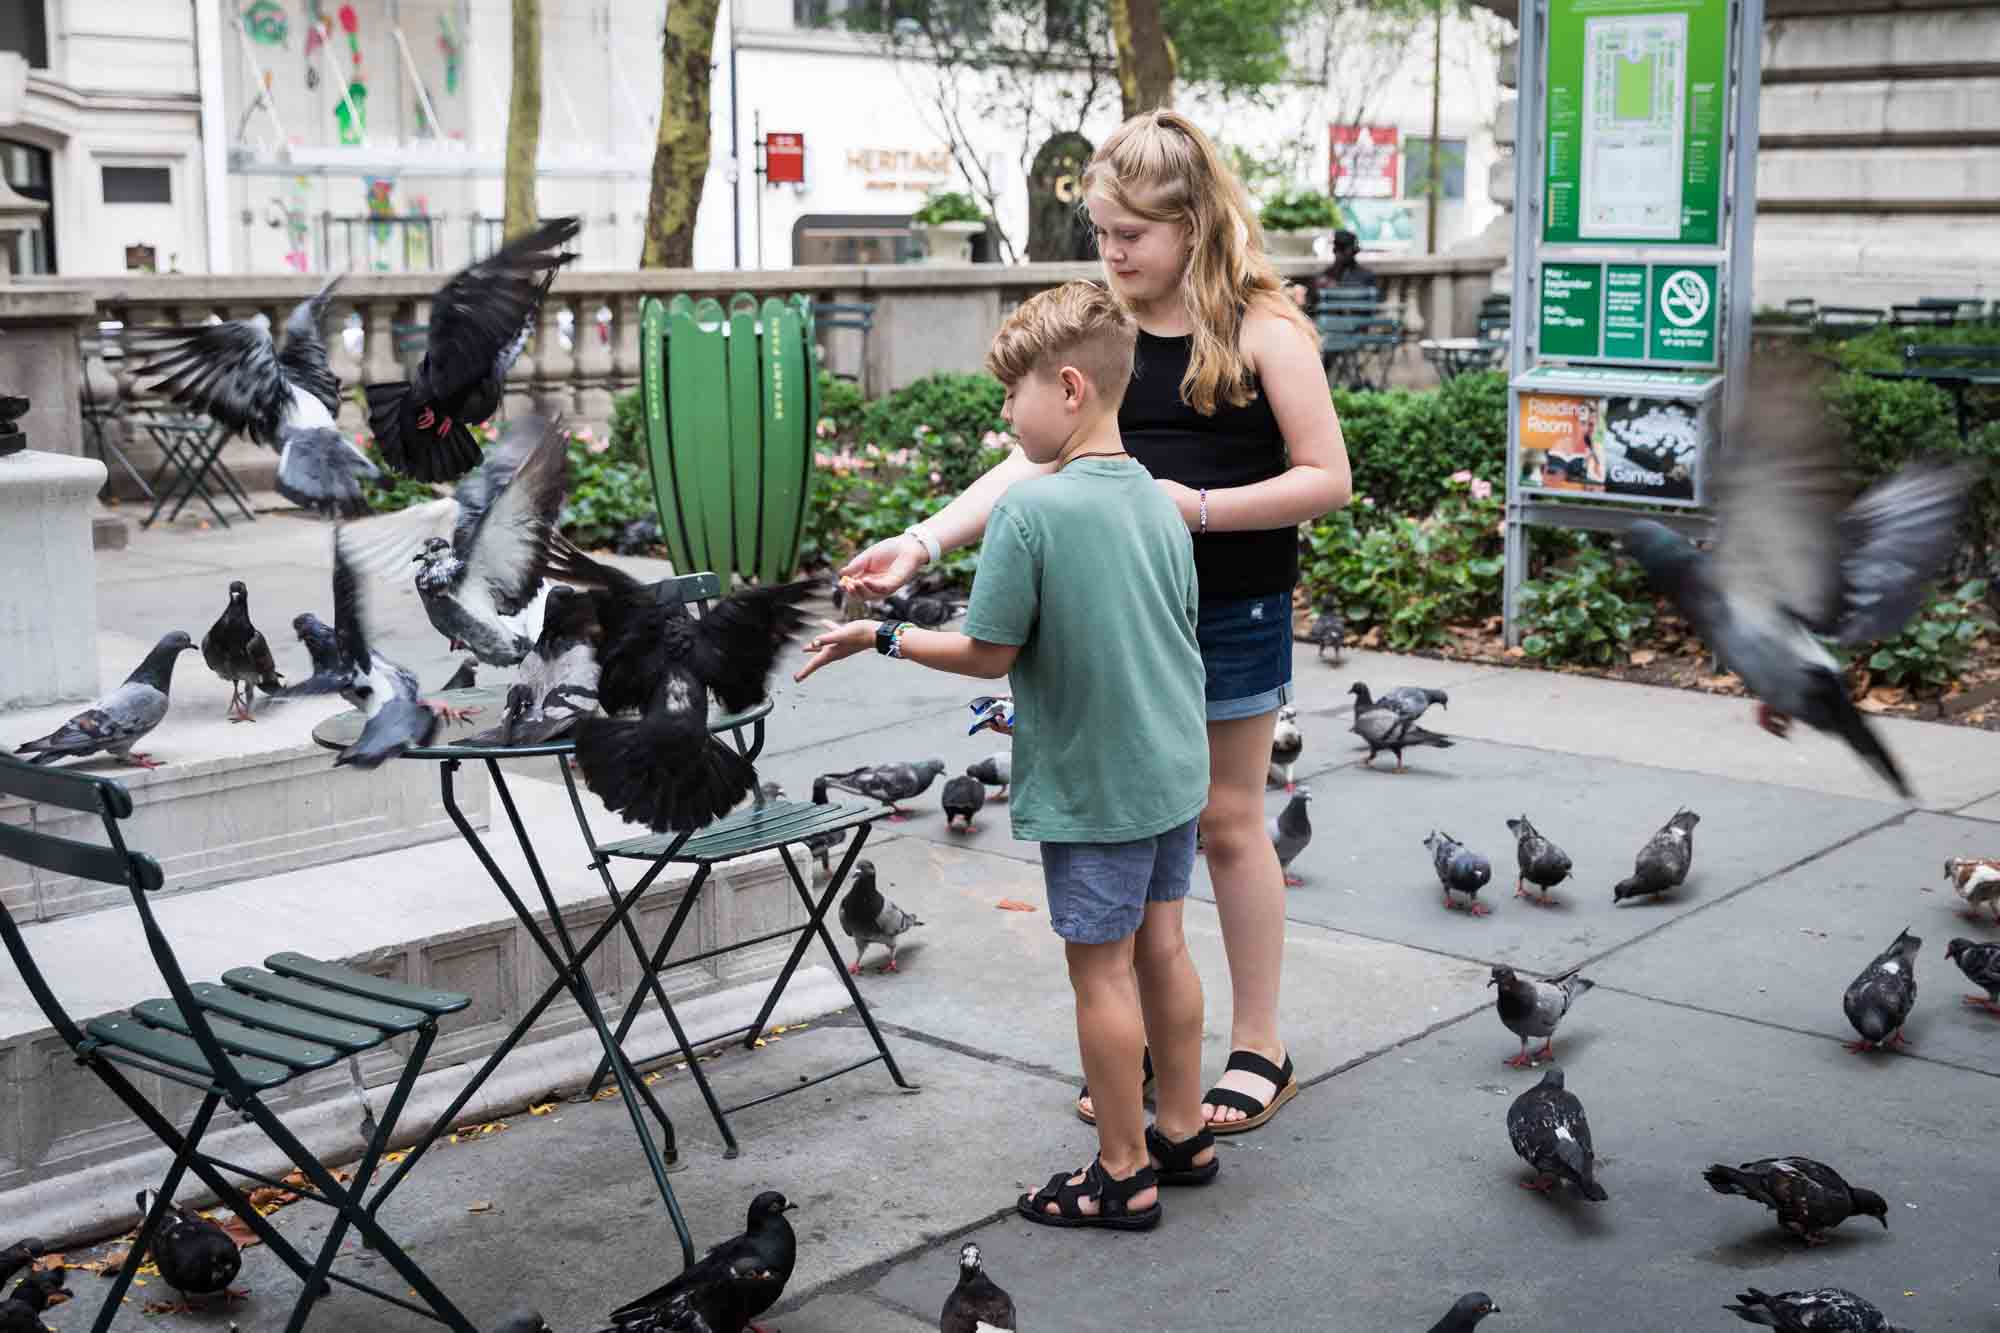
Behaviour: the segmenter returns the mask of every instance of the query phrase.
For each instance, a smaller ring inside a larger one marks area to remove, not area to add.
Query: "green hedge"
[[[1333,398],[1340,421],[1352,472],[1354,495],[1373,499],[1378,514],[1426,515],[1446,497],[1449,477],[1461,470],[1499,486],[1505,479],[1507,380],[1499,371],[1461,375],[1434,391],[1392,389],[1385,391],[1334,390]]]

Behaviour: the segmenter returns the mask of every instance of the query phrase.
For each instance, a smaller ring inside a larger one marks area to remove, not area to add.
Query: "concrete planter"
[[[985,222],[962,221],[925,224],[921,226],[927,250],[925,264],[966,264],[971,262],[971,238],[986,230]]]
[[[1314,256],[1314,244],[1324,233],[1323,229],[1303,230],[1265,230],[1266,252],[1272,256],[1296,258]]]

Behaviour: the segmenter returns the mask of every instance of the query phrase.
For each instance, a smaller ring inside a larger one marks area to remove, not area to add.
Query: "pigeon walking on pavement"
[[[1506,821],[1508,829],[1516,834],[1519,872],[1515,896],[1543,906],[1554,905],[1548,894],[1550,889],[1570,877],[1572,865],[1569,855],[1539,832],[1524,813],[1519,818]],[[1531,897],[1524,888],[1530,882],[1536,886],[1537,894]]]
[[[1317,648],[1316,656],[1323,659],[1326,651],[1330,646],[1334,652],[1334,665],[1340,665],[1346,638],[1346,627],[1344,619],[1330,594],[1322,602],[1318,613],[1309,627],[1307,637]]]
[[[228,602],[220,618],[205,635],[201,646],[205,664],[233,688],[228,716],[232,722],[256,721],[251,708],[256,688],[262,688],[267,695],[275,695],[284,687],[267,640],[250,620],[246,585],[240,579],[230,583]]]
[[[1444,905],[1449,910],[1462,906],[1452,895],[1460,895],[1464,900],[1463,908],[1474,916],[1484,916],[1491,910],[1477,900],[1478,891],[1491,879],[1491,865],[1487,858],[1458,842],[1447,833],[1434,830],[1424,838],[1424,846],[1431,852],[1434,869],[1444,892]]]
[[[1474,1291],[1461,1295],[1443,1317],[1430,1327],[1427,1333],[1471,1333],[1487,1315],[1501,1311],[1486,1293]]]
[[[662,1322],[659,1317],[680,1297],[716,1333],[742,1333],[756,1326],[750,1322],[777,1302],[792,1274],[796,1260],[796,1234],[784,1214],[795,1208],[779,1191],[763,1191],[750,1202],[747,1231],[716,1246],[670,1282],[612,1312],[613,1325],[623,1333],[686,1328]]]
[[[1451,739],[1415,725],[1415,717],[1390,702],[1391,697],[1403,695],[1410,687],[1396,691],[1380,700],[1372,699],[1365,683],[1356,682],[1349,691],[1356,699],[1350,732],[1360,736],[1370,749],[1363,764],[1371,765],[1375,756],[1385,749],[1396,757],[1396,772],[1403,772],[1403,750],[1412,747],[1450,748],[1455,744]]]
[[[1878,1307],[1849,1290],[1833,1287],[1768,1294],[1752,1286],[1736,1297],[1738,1303],[1723,1306],[1744,1322],[1796,1333],[1911,1333],[1906,1329],[1892,1324]]]
[[[1521,1183],[1523,1188],[1547,1191],[1560,1180],[1568,1179],[1588,1201],[1604,1202],[1609,1196],[1594,1178],[1595,1163],[1590,1129],[1579,1099],[1565,1089],[1563,1070],[1551,1066],[1537,1086],[1524,1092],[1512,1103],[1507,1114],[1508,1137],[1516,1153],[1535,1171],[1534,1177]]]
[[[907,818],[909,813],[898,808],[897,802],[910,800],[922,794],[945,769],[942,759],[934,759],[866,766],[846,771],[824,774],[825,780],[832,786],[874,799],[888,805],[893,819]]]
[[[964,818],[963,832],[975,831],[973,821],[986,799],[985,787],[978,778],[970,775],[959,775],[946,780],[941,795],[947,831],[957,831],[956,819]]]
[[[1788,1156],[1748,1162],[1734,1168],[1718,1162],[1704,1170],[1704,1178],[1719,1195],[1739,1195],[1761,1203],[1773,1212],[1782,1230],[1803,1239],[1809,1247],[1826,1243],[1825,1233],[1852,1216],[1874,1216],[1888,1230],[1886,1201],[1876,1192],[1848,1184],[1833,1168],[1808,1157]]]
[[[1306,787],[1297,787],[1282,811],[1268,821],[1267,830],[1284,874],[1284,883],[1289,887],[1302,885],[1304,880],[1290,873],[1290,866],[1310,842],[1313,833],[1307,809],[1312,795]]]
[[[1596,984],[1580,976],[1577,968],[1542,981],[1519,976],[1510,966],[1493,966],[1488,986],[1496,987],[1496,1008],[1503,1025],[1521,1039],[1520,1052],[1504,1062],[1516,1068],[1527,1068],[1540,1059],[1553,1059],[1553,1033],[1577,998]],[[1531,1057],[1527,1047],[1531,1038],[1543,1038],[1543,1048]]]
[[[1017,1318],[1013,1299],[984,1270],[980,1246],[968,1241],[961,1246],[958,1281],[943,1305],[939,1325],[940,1333],[1016,1333]]]
[[[899,971],[896,956],[899,937],[910,929],[924,924],[919,918],[886,899],[877,886],[876,869],[872,861],[860,860],[852,868],[848,889],[840,901],[838,912],[840,926],[857,944],[857,956],[849,971],[856,976],[862,972],[861,961],[869,944],[881,944],[889,949],[890,957],[880,970],[886,972]]]
[[[998,789],[988,793],[988,799],[998,802],[1008,800],[1008,790],[1011,780],[1011,751],[999,751],[967,767],[966,774],[977,779],[985,786]]]
[[[1393,688],[1373,702],[1390,709],[1410,722],[1417,722],[1432,705],[1448,708],[1448,694],[1445,690],[1422,687],[1405,686]],[[1366,694],[1366,687],[1362,686],[1357,695],[1359,705],[1365,707],[1369,701]]]
[[[177,631],[164,635],[123,683],[48,735],[18,745],[14,753],[31,755],[30,763],[43,766],[65,758],[79,758],[103,751],[124,762],[150,769],[161,766],[160,762],[131,748],[158,726],[168,712],[173,668],[179,654],[195,646],[187,633]]]
[[[1849,984],[1842,1001],[1847,1018],[1859,1035],[1858,1040],[1844,1044],[1851,1053],[1863,1053],[1887,1045],[1908,1045],[1902,1029],[1916,998],[1915,962],[1923,942],[1906,929]]]
[[[1288,704],[1280,707],[1275,721],[1267,786],[1281,785],[1288,793],[1294,789],[1294,767],[1303,750],[1303,735],[1297,724],[1297,708]]]
[[[2000,1014],[2000,944],[1980,943],[1964,938],[1954,938],[1948,943],[1946,957],[1955,963],[1970,982],[1984,991],[1984,995],[1968,994],[1963,997],[1964,1004]]]
[[[1966,905],[1961,915],[1977,921],[1980,907],[1986,907],[1991,911],[1995,924],[2000,924],[2000,860],[1981,858],[1950,858],[1944,864],[1944,875],[1956,894]]]
[[[151,1256],[163,1280],[183,1296],[192,1295],[210,1296],[224,1293],[241,1268],[242,1256],[237,1244],[222,1226],[193,1210],[170,1201],[151,1241]],[[147,1214],[152,1204],[152,1191],[139,1191],[137,1204],[142,1215]]]
[[[1695,812],[1684,808],[1677,811],[1664,826],[1653,835],[1637,854],[1633,874],[1614,885],[1614,903],[1630,898],[1663,893],[1682,884],[1689,873],[1693,854],[1692,831],[1701,819]]]

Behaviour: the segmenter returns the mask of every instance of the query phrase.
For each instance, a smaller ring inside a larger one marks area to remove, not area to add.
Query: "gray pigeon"
[[[230,582],[228,602],[221,616],[204,637],[202,649],[205,664],[233,688],[228,716],[232,722],[256,721],[251,708],[256,688],[262,688],[267,695],[274,695],[284,687],[268,643],[249,618],[246,585],[240,580]]]
[[[940,1333],[1014,1333],[1017,1327],[1015,1306],[1009,1294],[995,1283],[983,1268],[980,1247],[968,1241],[961,1246],[958,1282],[943,1304],[939,1326]]]
[[[338,670],[339,654],[335,630],[310,612],[294,616],[292,626],[299,641],[306,649],[309,655],[313,675],[330,677]],[[332,688],[311,691],[299,690],[288,687],[287,693],[324,693],[335,692]]]
[[[1736,1168],[1719,1163],[1707,1167],[1703,1177],[1719,1195],[1739,1195],[1761,1203],[1775,1213],[1781,1229],[1803,1239],[1809,1247],[1826,1243],[1825,1232],[1853,1216],[1872,1216],[1888,1229],[1886,1200],[1873,1191],[1848,1184],[1833,1168],[1808,1157],[1789,1156],[1744,1163]]]
[[[1983,906],[1991,911],[1995,924],[2000,924],[2000,862],[1987,858],[1950,858],[1944,862],[1944,877],[1966,905],[1960,914],[1972,920],[1979,920],[1979,909]]]
[[[1515,1151],[1535,1172],[1534,1178],[1521,1182],[1523,1188],[1547,1191],[1563,1178],[1572,1182],[1585,1199],[1600,1203],[1609,1197],[1595,1179],[1591,1133],[1581,1102],[1565,1089],[1563,1071],[1558,1067],[1549,1068],[1538,1085],[1522,1093],[1511,1105],[1507,1114],[1508,1135]]]
[[[999,751],[969,766],[966,771],[966,775],[979,779],[983,785],[998,789],[988,794],[988,798],[995,801],[1005,801],[1008,797],[1007,789],[1011,782],[1011,751]]]
[[[159,725],[168,711],[173,667],[178,654],[195,647],[189,634],[177,631],[164,635],[122,684],[48,735],[17,746],[16,754],[32,754],[32,764],[45,765],[66,758],[78,758],[104,751],[121,761],[151,769],[162,765],[150,757],[131,748]]]
[[[891,954],[881,971],[897,972],[896,954],[900,935],[924,923],[913,914],[886,900],[877,887],[875,867],[871,860],[857,861],[852,869],[849,889],[838,904],[840,927],[857,943],[857,957],[849,972],[859,976],[866,947],[872,943],[886,946]]]
[[[1795,1333],[1911,1333],[1902,1327],[1890,1324],[1880,1309],[1851,1291],[1836,1287],[1784,1292],[1772,1295],[1751,1286],[1737,1297],[1738,1303],[1723,1306],[1742,1321]]]
[[[1296,787],[1285,808],[1267,822],[1267,831],[1285,873],[1284,881],[1287,886],[1303,885],[1302,879],[1289,873],[1290,865],[1311,841],[1312,831],[1307,808],[1312,796],[1306,787]]]
[[[1297,724],[1297,708],[1288,704],[1280,707],[1274,726],[1271,756],[1267,785],[1282,785],[1289,793],[1294,787],[1293,769],[1303,750],[1303,736]]]
[[[507,704],[501,724],[456,743],[460,744],[540,745],[568,734],[581,719],[597,713],[601,670],[595,654],[602,635],[593,599],[566,586],[555,586],[547,593],[541,627],[535,645],[520,664],[517,681],[509,687]]]
[[[1466,910],[1473,916],[1485,916],[1490,910],[1477,900],[1477,893],[1491,878],[1491,865],[1487,858],[1458,842],[1448,834],[1433,830],[1423,841],[1431,853],[1435,872],[1444,891],[1444,904],[1448,910],[1458,908],[1454,893],[1464,896]]]
[[[1986,1009],[1990,1012],[2000,1013],[2000,944],[1979,943],[1963,938],[1954,938],[1947,946],[1947,958],[1955,963],[1970,982],[1984,991],[1985,995],[1968,994],[1963,997],[1964,1004]]]
[[[1448,694],[1445,690],[1407,686],[1391,689],[1374,702],[1390,709],[1408,721],[1415,722],[1434,704],[1448,709]],[[1360,706],[1367,707],[1366,687],[1362,686],[1358,696]]]
[[[1484,1317],[1501,1310],[1485,1292],[1469,1292],[1458,1297],[1449,1311],[1429,1329],[1427,1333],[1471,1333]]]
[[[1307,637],[1317,648],[1316,656],[1323,659],[1326,649],[1330,647],[1334,650],[1334,664],[1340,664],[1345,641],[1346,627],[1344,618],[1334,603],[1334,599],[1330,596],[1322,602],[1320,611],[1309,627]]]
[[[1689,873],[1693,853],[1692,830],[1700,822],[1700,815],[1682,807],[1651,837],[1636,856],[1634,873],[1614,886],[1614,904],[1629,898],[1663,893],[1682,884]]]
[[[823,775],[829,785],[877,800],[890,806],[892,819],[908,818],[908,812],[899,809],[895,803],[920,796],[945,769],[942,759],[927,759],[913,763],[897,763],[869,766]]]
[[[1721,543],[1708,555],[1656,521],[1636,521],[1622,539],[1658,590],[1669,594],[1705,643],[1758,700],[1759,723],[1782,737],[1792,717],[1839,737],[1906,799],[1912,794],[1896,763],[1851,699],[1838,662],[1815,635],[1826,635],[1847,648],[1894,637],[1922,604],[1925,586],[1948,562],[1973,478],[1969,468],[1929,461],[1911,464],[1850,502],[1837,435],[1825,418],[1816,380],[1803,366],[1775,362],[1753,377],[1742,420],[1732,424],[1716,484]]]
[[[1908,1045],[1902,1030],[1916,998],[1915,960],[1923,942],[1905,929],[1848,987],[1843,998],[1844,1012],[1860,1038],[1845,1044],[1849,1052],[1862,1053],[1886,1045]]]
[[[975,831],[973,820],[983,805],[986,797],[984,784],[972,775],[959,775],[947,779],[942,790],[942,807],[946,815],[947,832],[958,829],[954,821],[963,817],[965,832]]]
[[[1348,691],[1357,698],[1350,732],[1362,737],[1370,749],[1364,764],[1372,765],[1373,758],[1384,749],[1390,751],[1397,760],[1396,773],[1403,770],[1403,749],[1410,747],[1450,748],[1454,743],[1451,739],[1416,726],[1414,720],[1388,702],[1387,697],[1380,701],[1372,700],[1365,684],[1357,681]]]
[[[1578,996],[1595,986],[1594,982],[1579,975],[1577,968],[1542,981],[1521,977],[1509,966],[1492,966],[1489,986],[1497,987],[1496,1008],[1503,1025],[1522,1039],[1520,1052],[1504,1062],[1516,1068],[1528,1068],[1542,1058],[1553,1059],[1553,1033]],[[1527,1050],[1530,1038],[1543,1038],[1544,1046],[1532,1058]]]
[[[189,1293],[206,1296],[222,1294],[241,1269],[242,1255],[236,1242],[222,1226],[193,1209],[168,1200],[164,1214],[151,1240],[150,1255],[163,1280],[185,1298]],[[149,1214],[155,1197],[151,1190],[141,1190],[136,1197],[141,1216]]]
[[[1572,865],[1569,855],[1536,830],[1524,813],[1520,818],[1506,821],[1508,828],[1517,836],[1517,855],[1519,871],[1515,896],[1543,906],[1552,905],[1553,901],[1547,894],[1550,889],[1570,877]],[[1537,895],[1531,897],[1524,886],[1531,882],[1537,886]]]

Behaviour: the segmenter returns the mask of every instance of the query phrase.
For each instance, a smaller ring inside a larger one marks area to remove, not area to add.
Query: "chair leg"
[[[92,1325],[93,1333],[107,1333],[138,1270],[185,1172],[197,1155],[199,1141],[206,1131],[220,1100],[220,1094],[212,1091],[206,1095],[191,1124],[189,1134],[181,1143],[168,1170],[159,1187],[153,1204],[142,1221],[137,1235]]]

